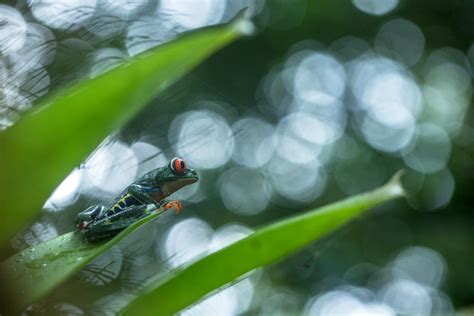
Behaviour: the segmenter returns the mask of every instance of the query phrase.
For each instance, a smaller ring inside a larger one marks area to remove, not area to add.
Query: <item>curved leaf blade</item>
[[[162,209],[136,222],[108,241],[100,243],[87,243],[79,231],[75,231],[64,234],[21,251],[0,264],[3,279],[1,283],[10,285],[8,294],[15,300],[5,307],[7,312],[17,312],[45,296],[97,257],[108,250],[136,230],[164,212]]]
[[[311,211],[301,215],[297,215],[277,222],[261,229],[241,240],[229,246],[209,255],[174,273],[164,280],[154,280],[125,310],[124,315],[170,315],[175,313],[195,302],[207,294],[232,281],[238,277],[252,270],[272,263],[302,248],[312,242],[335,230],[369,209],[383,202],[403,196],[404,192],[399,180],[401,173],[397,173],[390,182],[378,189],[349,198]]]
[[[37,215],[42,206],[57,184],[95,148],[105,137],[125,123],[146,105],[151,99],[217,50],[243,34],[249,22],[239,18],[228,25],[208,28],[188,34],[176,40],[147,51],[121,66],[93,79],[77,83],[51,97],[25,115],[13,126],[0,134],[0,193],[0,204],[2,212],[2,229],[0,229],[0,244],[5,243],[17,231]]]

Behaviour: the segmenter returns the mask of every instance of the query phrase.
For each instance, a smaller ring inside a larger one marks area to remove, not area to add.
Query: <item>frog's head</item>
[[[170,195],[185,186],[194,183],[198,180],[198,175],[194,169],[187,168],[186,163],[180,158],[173,158],[167,166],[159,168],[158,169],[155,176],[155,184],[160,187],[165,197]]]

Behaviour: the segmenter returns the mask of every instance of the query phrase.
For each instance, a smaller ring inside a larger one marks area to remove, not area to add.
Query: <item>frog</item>
[[[177,200],[168,200],[167,197],[184,187],[198,181],[198,175],[194,169],[188,168],[186,164],[182,158],[175,157],[166,165],[155,169],[145,174],[136,181],[129,185],[109,203],[105,205],[93,205],[78,214],[75,221],[76,226],[83,235],[87,242],[95,242],[110,238],[116,235],[126,228],[141,219],[153,213],[162,210],[175,209],[176,214],[180,213],[183,207],[181,202]]]

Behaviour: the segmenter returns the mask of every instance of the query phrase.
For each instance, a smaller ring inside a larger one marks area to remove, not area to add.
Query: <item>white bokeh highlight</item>
[[[394,19],[384,24],[377,33],[375,40],[375,47],[377,51],[402,63],[408,66],[413,66],[419,62],[423,55],[425,43],[425,38],[420,28],[414,23],[405,19]]]
[[[404,154],[403,158],[406,164],[411,168],[422,173],[435,173],[445,168],[450,157],[451,151],[451,142],[449,137],[443,129],[431,123],[425,123],[418,126],[416,133],[416,137],[413,146],[408,153]]]
[[[235,141],[235,148],[232,157],[234,161],[244,166],[254,168],[263,166],[270,160],[273,155],[277,145],[277,139],[274,127],[269,123],[259,118],[251,117],[247,117],[239,120],[232,125],[232,129]]]
[[[158,6],[157,13],[160,16],[165,16],[176,23],[178,27],[184,30],[196,28],[219,23],[223,17],[226,7],[226,2],[219,0],[182,0],[178,1],[170,0],[161,0]]]
[[[77,30],[87,22],[94,14],[97,4],[97,0],[70,0],[66,1],[44,0],[28,0],[28,4],[34,17],[42,23],[53,28],[65,31],[73,31]]]
[[[125,38],[125,45],[130,56],[134,56],[151,48],[174,39],[177,35],[174,25],[167,19],[162,19],[152,16],[142,16],[128,25]]]
[[[195,218],[190,218],[181,221],[173,226],[166,234],[163,244],[158,247],[158,251],[161,257],[167,264],[173,267],[177,267],[199,257],[206,253],[214,231],[207,223],[202,220]]]
[[[241,215],[255,215],[263,211],[268,205],[271,197],[272,191],[271,183],[267,176],[255,169],[233,168],[222,174],[219,179],[220,194],[225,206],[231,211]]]
[[[176,152],[191,165],[195,168],[200,169],[210,169],[219,167],[229,161],[232,155],[234,147],[234,139],[232,131],[225,119],[216,113],[205,110],[206,111],[192,111],[184,113],[177,117],[172,123],[169,132],[169,139]]]
[[[292,57],[293,59],[302,58],[299,56],[304,56],[294,70],[293,93],[298,99],[318,105],[325,105],[332,104],[335,100],[340,98],[345,89],[345,71],[341,64],[333,57],[329,55],[317,52],[302,51]],[[290,57],[289,64],[293,62]]]
[[[57,211],[76,202],[79,196],[80,192],[80,188],[82,181],[83,174],[83,170],[76,168],[67,176],[53,192],[46,202],[44,208],[51,211]]]
[[[363,315],[372,316],[396,316],[395,312],[388,306],[384,304],[364,302],[359,299],[352,294],[347,292],[338,290],[339,291],[334,291],[328,292],[307,303],[304,314],[310,316],[340,315],[355,316]]]
[[[429,248],[417,246],[415,247],[410,247],[405,249],[399,254],[394,262],[394,268],[404,272],[409,279],[421,284],[435,288],[439,286],[445,275],[446,271],[446,263],[443,257],[435,251]]]
[[[377,16],[386,14],[393,10],[398,6],[399,0],[352,0],[353,5],[358,9],[365,13],[373,15],[377,15]]]
[[[12,55],[22,48],[26,40],[27,25],[23,17],[20,12],[13,8],[9,6],[4,5],[0,5],[0,52],[4,55]]]
[[[106,140],[86,161],[83,168],[86,186],[81,188],[85,193],[94,194],[98,188],[103,192],[114,194],[118,194],[132,182],[135,180],[138,168],[138,160],[133,151],[128,145],[122,142]]]

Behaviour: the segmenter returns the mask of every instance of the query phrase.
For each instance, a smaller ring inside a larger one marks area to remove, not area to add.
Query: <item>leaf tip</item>
[[[404,169],[400,169],[402,170],[397,171],[388,182],[385,186],[390,189],[390,194],[396,196],[405,196],[405,198],[407,194],[401,182],[401,178],[405,175],[406,171]]]
[[[237,14],[233,20],[232,24],[235,30],[240,33],[240,34],[249,36],[254,34],[255,32],[255,27],[252,21],[250,21],[250,11],[248,8],[244,8]]]

